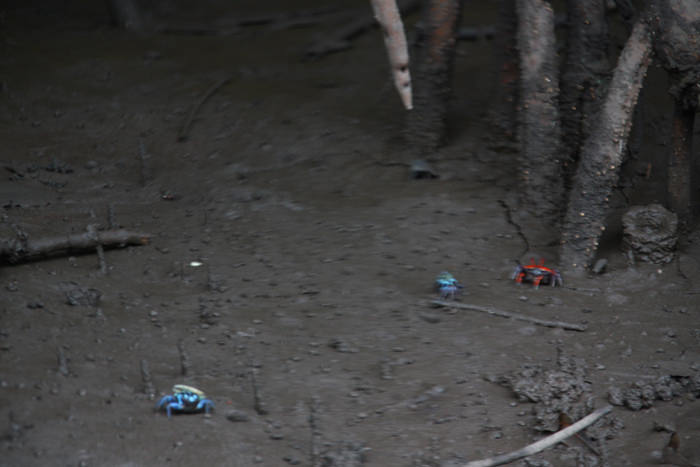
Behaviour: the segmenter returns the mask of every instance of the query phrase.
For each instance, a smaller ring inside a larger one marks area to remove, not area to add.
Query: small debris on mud
[[[245,412],[237,409],[233,409],[226,412],[226,417],[229,421],[234,422],[246,422],[250,421],[250,416]]]
[[[434,179],[439,178],[439,175],[434,171],[432,167],[427,161],[423,160],[415,160],[411,163],[410,170],[412,179]]]
[[[608,399],[611,404],[618,406],[624,406],[631,410],[636,411],[643,409],[652,407],[655,401],[670,401],[686,394],[693,398],[700,398],[700,375],[696,374],[693,376],[672,376],[670,375],[662,376],[652,382],[644,381],[635,381],[629,388],[624,389],[614,386],[609,388],[608,393]]]
[[[322,466],[327,467],[361,467],[365,462],[365,452],[369,449],[360,443],[350,442],[339,442],[332,446],[327,450],[322,453],[320,457]]]
[[[560,414],[566,414],[576,421],[594,410],[591,384],[587,380],[587,368],[585,360],[566,356],[562,350],[558,348],[557,369],[547,369],[538,364],[523,364],[519,370],[496,379],[497,383],[512,390],[518,399],[523,402],[533,402],[532,414],[534,418],[532,426],[536,431],[554,432],[560,429]],[[612,415],[598,421],[586,430],[587,435],[594,439],[613,439],[623,426],[621,421]]]
[[[66,304],[73,306],[88,306],[95,307],[99,305],[103,293],[99,290],[94,288],[89,288],[83,287],[74,282],[68,282],[61,285],[66,297]]]

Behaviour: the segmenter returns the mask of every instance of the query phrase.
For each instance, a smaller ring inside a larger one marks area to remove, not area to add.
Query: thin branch
[[[195,117],[202,105],[214,94],[222,87],[233,79],[233,76],[227,76],[217,82],[208,89],[205,93],[195,104],[191,110],[180,131],[177,140],[181,142],[187,140],[189,136],[189,132],[193,123]]]
[[[596,422],[600,418],[609,413],[612,409],[612,405],[608,405],[595,411],[572,425],[549,436],[518,450],[505,454],[485,459],[469,462],[460,467],[489,467],[506,464],[527,456],[533,455],[559,443],[565,439],[575,434]]]
[[[539,319],[516,313],[509,312],[490,307],[439,300],[432,300],[431,303],[438,306],[456,308],[482,312],[492,315],[507,318],[524,321],[537,325],[546,327],[557,328],[582,332],[586,330],[588,326],[558,321],[552,321]]]

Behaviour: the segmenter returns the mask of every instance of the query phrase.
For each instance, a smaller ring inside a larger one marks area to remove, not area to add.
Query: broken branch
[[[609,413],[612,409],[612,405],[608,405],[593,412],[572,425],[549,436],[518,450],[505,454],[485,459],[469,462],[460,467],[489,467],[506,464],[521,458],[529,456],[540,452],[549,447],[553,446],[584,429],[594,423],[600,418]]]
[[[0,259],[12,263],[17,263],[31,260],[63,251],[80,250],[95,250],[98,245],[116,247],[131,245],[143,245],[148,244],[150,238],[149,234],[134,232],[120,229],[100,231],[96,233],[87,232],[54,237],[47,237],[34,240],[21,236],[11,239],[0,239]]]
[[[539,319],[516,313],[509,312],[489,307],[438,300],[432,300],[431,303],[438,306],[456,308],[482,312],[492,315],[507,318],[524,321],[537,325],[546,327],[561,328],[567,330],[572,330],[582,332],[588,328],[584,325],[576,324],[559,321],[552,321]]]

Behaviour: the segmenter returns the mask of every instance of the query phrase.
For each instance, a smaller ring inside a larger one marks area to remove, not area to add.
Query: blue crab
[[[198,413],[203,411],[207,413],[214,409],[214,402],[206,398],[204,392],[194,387],[182,384],[175,384],[172,389],[173,394],[164,396],[156,406],[156,410],[161,410],[165,409],[169,418],[173,413]]]
[[[440,294],[440,298],[443,299],[451,298],[454,299],[456,294],[464,287],[460,284],[457,279],[452,276],[449,272],[442,271],[436,278],[435,283],[435,288]]]

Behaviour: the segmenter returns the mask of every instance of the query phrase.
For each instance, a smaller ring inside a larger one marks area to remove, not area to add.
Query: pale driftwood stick
[[[143,392],[151,399],[155,399],[156,390],[153,384],[147,360],[143,359],[140,362],[140,366],[141,374],[143,385]]]
[[[115,247],[130,245],[143,245],[148,244],[150,238],[148,234],[119,229],[100,231],[97,239],[89,232],[53,237],[47,237],[34,240],[27,237],[23,238],[19,236],[13,239],[0,239],[0,260],[6,260],[12,263],[16,263],[34,259],[59,252],[73,250],[89,250],[94,249],[99,245]]]
[[[592,424],[612,410],[612,406],[608,405],[593,412],[572,425],[549,436],[518,450],[502,455],[476,461],[472,461],[462,465],[461,467],[489,467],[506,464],[514,461],[540,452],[547,448],[555,445],[567,438],[581,431]]]
[[[475,305],[439,300],[432,300],[431,303],[439,306],[456,308],[482,312],[497,316],[519,320],[546,327],[561,328],[567,330],[584,331],[588,328],[584,325],[576,324],[558,321],[552,321],[535,318],[520,314],[500,310],[490,307],[486,307]]]
[[[189,136],[189,132],[195,117],[201,106],[215,93],[223,86],[232,80],[234,76],[229,76],[220,80],[210,87],[200,99],[195,104],[191,110],[180,131],[177,140],[179,141],[183,141],[187,140]]]
[[[392,72],[395,86],[400,96],[405,108],[409,110],[413,107],[412,101],[411,80],[409,68],[409,57],[407,43],[403,24],[399,10],[395,0],[371,0],[371,2],[376,19],[382,30]]]

